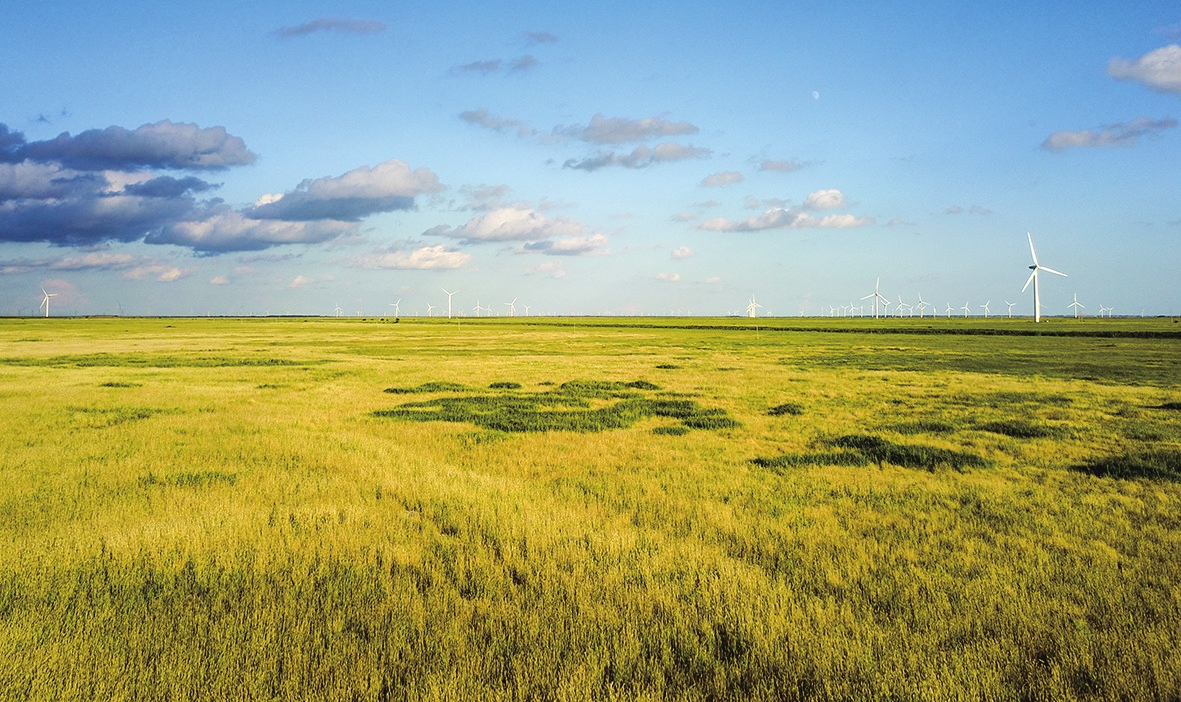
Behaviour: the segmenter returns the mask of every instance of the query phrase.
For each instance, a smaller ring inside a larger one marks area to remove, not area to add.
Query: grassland
[[[1181,692],[1181,344],[1173,320],[1055,320],[1031,334],[1029,320],[562,320],[500,319],[462,321],[126,319],[0,320],[0,700],[400,699],[1178,700]]]

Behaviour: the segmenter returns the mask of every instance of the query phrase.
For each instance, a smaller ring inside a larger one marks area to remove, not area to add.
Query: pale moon
[[[814,100],[819,98],[819,92],[815,91],[814,90],[811,94]]]

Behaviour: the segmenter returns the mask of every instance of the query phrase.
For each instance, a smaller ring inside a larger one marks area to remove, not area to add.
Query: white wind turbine
[[[51,297],[56,296],[56,293],[49,293],[42,287],[41,289],[44,296],[39,308],[43,306],[45,309],[45,317],[50,317],[50,301]]]
[[[1075,292],[1073,301],[1068,307],[1074,308],[1074,317],[1077,319],[1079,316],[1079,309],[1085,309],[1085,306],[1078,302],[1077,297],[1077,293]]]
[[[925,309],[930,304],[923,300],[920,293],[918,297],[918,306],[919,314],[920,318],[923,318]]]
[[[341,308],[338,303],[334,309],[334,314],[336,317],[340,317],[343,313],[343,308]]]
[[[440,289],[448,295],[448,316],[449,320],[452,316],[452,297],[457,291],[448,291],[443,288]]]
[[[428,317],[433,317],[433,310],[435,306],[429,303],[427,303],[428,309]]]
[[[964,316],[965,318],[969,316],[970,308],[968,302],[965,302],[965,305],[961,308],[964,312]]]
[[[746,310],[749,318],[754,318],[757,316],[756,311],[759,308],[763,306],[756,302],[756,301],[753,295],[749,301]],[[842,305],[842,317],[844,307]]]
[[[525,310],[525,317],[529,316],[529,310],[531,306],[529,305],[523,305],[523,306]]]
[[[1100,306],[1099,316],[1102,317],[1106,312],[1106,316],[1110,318],[1113,308],[1101,305]]]
[[[477,298],[477,303],[473,309],[475,316],[480,317],[483,308]]]
[[[1029,241],[1033,263],[1029,268],[1033,271],[1022,290],[1023,294],[1031,282],[1034,284],[1034,311],[1035,323],[1040,322],[1040,294],[1038,276],[1039,271],[1044,271],[1064,277],[1068,275],[1041,265],[1038,262],[1032,241],[1031,235],[1027,231],[1027,236]]]
[[[1005,301],[1005,303],[1008,307],[1008,317],[1011,318],[1012,316],[1012,311],[1013,305],[1014,307],[1016,303]]]
[[[885,303],[888,309],[889,302],[887,298],[880,294],[880,277],[876,281],[874,292],[860,299],[862,300],[873,299],[874,313],[874,317],[876,320],[879,316],[879,311],[878,306],[879,300]]]
[[[396,319],[400,317],[400,298],[397,302],[393,303],[389,303],[394,309],[394,313]]]
[[[984,318],[988,318],[990,311],[989,307],[990,303],[990,300],[980,306],[983,308]]]
[[[510,316],[515,316],[516,311],[515,304],[518,298],[514,297],[513,301],[504,303],[505,305],[509,307]]]
[[[949,319],[952,315],[953,309],[949,302],[946,307],[946,314]]]

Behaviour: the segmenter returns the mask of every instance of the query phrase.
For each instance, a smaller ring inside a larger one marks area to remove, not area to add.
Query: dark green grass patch
[[[143,386],[141,383],[137,383],[113,381],[100,383],[100,387],[115,388],[130,388]]]
[[[394,387],[386,388],[383,392],[391,394],[421,394],[441,392],[451,392],[467,390],[467,387],[461,384],[448,382],[432,381],[413,387],[404,388]]]
[[[680,366],[673,364],[660,364],[655,366],[657,369],[666,370],[672,370],[679,369]]]
[[[1169,401],[1155,407],[1157,409],[1181,411],[1181,401]]]
[[[670,426],[663,426],[657,427],[652,430],[653,434],[677,436],[689,433],[691,429],[687,427],[679,425],[674,425]]]
[[[796,416],[804,414],[804,409],[802,405],[792,402],[787,402],[775,406],[769,409],[768,414],[771,416],[782,416],[787,415]]]
[[[1181,482],[1181,451],[1174,449],[1152,449],[1133,453],[1095,458],[1088,462],[1073,467],[1074,470],[1095,476],[1122,479],[1141,478],[1174,482]]]
[[[86,407],[69,407],[68,409],[75,414],[76,423],[89,428],[103,428],[134,421],[148,419],[157,415],[170,413],[170,410],[139,407],[120,407],[108,408]]]
[[[897,444],[876,436],[866,435],[845,435],[831,440],[831,445],[859,452],[872,462],[879,463],[889,463],[903,467],[924,469],[930,471],[940,466],[947,466],[956,470],[986,466],[986,461],[979,456],[971,453],[923,445]]]
[[[140,479],[140,484],[145,486],[156,485],[186,487],[202,487],[215,484],[225,484],[234,485],[238,478],[237,474],[218,471],[195,471],[178,473],[166,476],[158,476],[150,472]]]
[[[907,422],[896,425],[890,428],[898,433],[906,435],[929,434],[948,434],[956,432],[958,427],[951,423],[938,420],[915,420],[917,421]]]
[[[976,424],[974,428],[984,431],[1016,438],[1041,438],[1065,436],[1068,432],[1062,428],[1034,423],[1024,420],[1000,420]]]
[[[831,452],[815,452],[792,454],[784,454],[772,457],[757,457],[751,460],[756,465],[782,473],[788,469],[801,468],[824,465],[861,466],[869,465],[871,461],[859,452],[843,451],[833,451]]]
[[[498,432],[533,432],[556,431],[593,432],[630,427],[638,421],[653,417],[676,419],[684,429],[726,429],[740,425],[723,410],[704,407],[691,399],[643,396],[644,391],[659,390],[658,386],[648,382],[569,381],[555,389],[543,392],[501,392],[494,395],[465,394],[407,403],[394,408],[374,412],[373,416],[410,421],[442,421],[474,424],[485,429]]]
[[[489,389],[519,389],[523,386],[519,383],[510,381],[504,381],[500,382],[494,382],[489,385]]]

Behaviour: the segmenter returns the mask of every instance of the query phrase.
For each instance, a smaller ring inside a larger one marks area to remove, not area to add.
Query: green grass
[[[760,320],[757,332],[744,319],[402,319],[398,325],[345,319],[0,319],[0,700],[109,700],[1125,700],[1181,698],[1181,414],[1181,349],[1173,320],[944,320]]]

